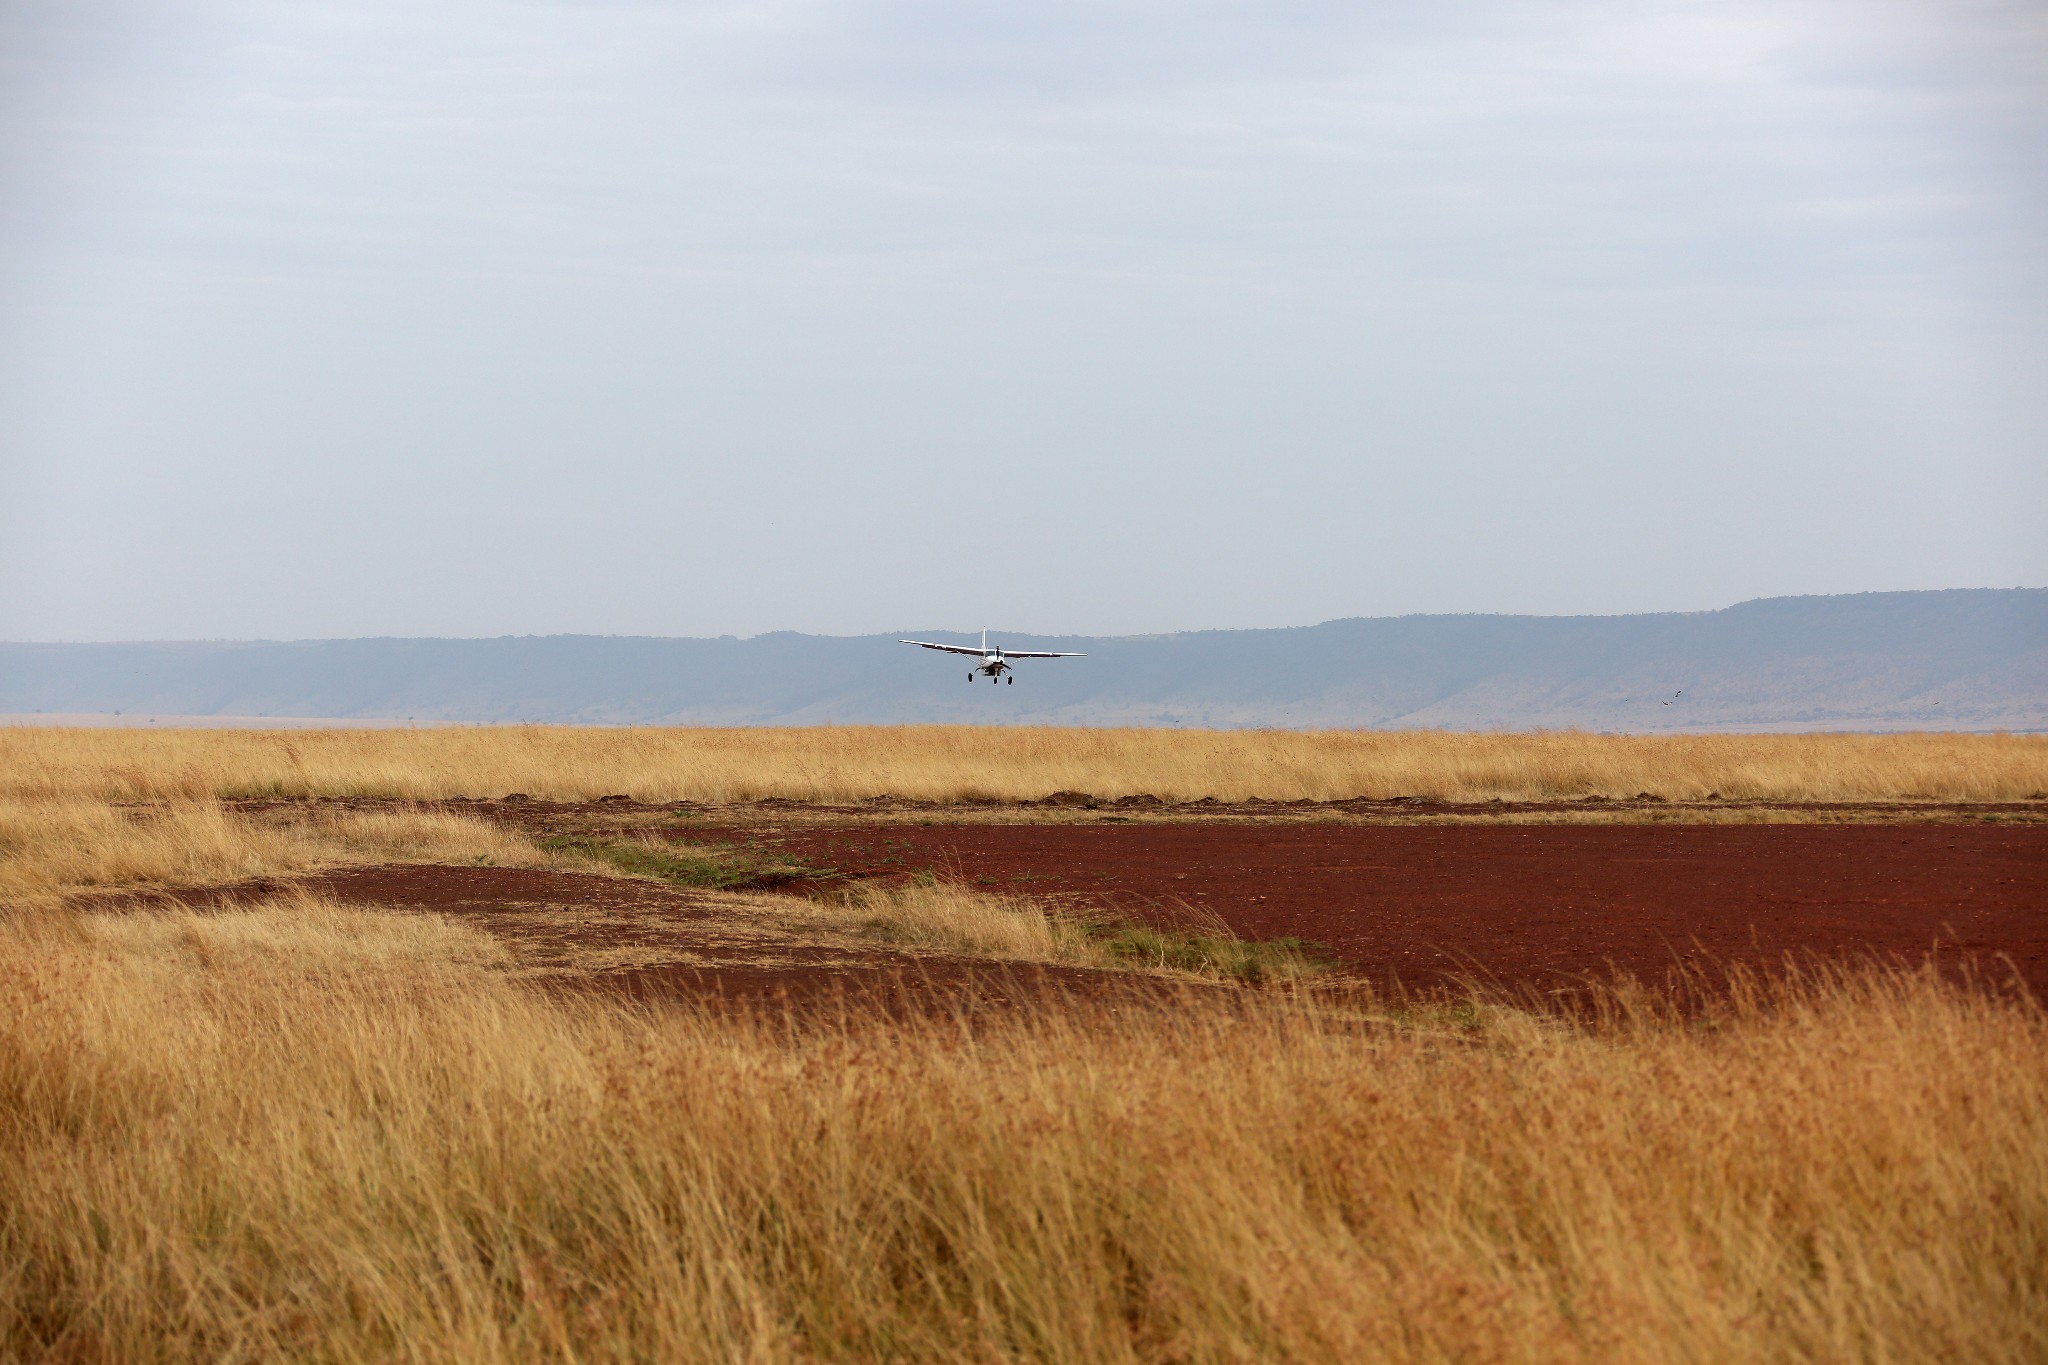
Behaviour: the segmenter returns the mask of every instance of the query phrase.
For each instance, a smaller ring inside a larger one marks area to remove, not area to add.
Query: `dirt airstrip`
[[[1737,809],[1730,804],[1678,810],[1647,803],[1594,811],[1557,805],[1412,812],[1399,803],[1321,808],[1100,809],[1091,807],[825,808],[770,802],[727,808],[654,807],[619,797],[570,807],[513,799],[448,803],[540,838],[623,838],[768,871],[739,902],[686,887],[578,873],[496,868],[389,867],[332,872],[316,884],[349,900],[469,915],[520,947],[535,972],[571,984],[591,980],[633,996],[709,996],[767,1002],[859,995],[885,1005],[936,995],[993,1003],[1050,990],[1094,994],[1129,974],[1004,965],[867,939],[803,908],[856,883],[933,876],[1082,912],[1182,929],[1221,925],[1244,940],[1305,939],[1328,957],[1337,978],[1424,989],[1475,979],[1515,990],[1547,990],[1619,969],[1654,983],[1682,964],[1776,966],[1788,959],[1925,958],[2048,998],[2048,805]]]
[[[1467,974],[1509,985],[1543,986],[1617,966],[1652,981],[1685,958],[1775,964],[1788,955],[1898,954],[1915,960],[1932,948],[2001,976],[2006,959],[2038,996],[2048,997],[2048,826],[1981,824],[1382,825],[1351,823],[920,825],[691,830],[679,838],[709,842],[745,840],[854,875],[887,876],[922,866],[982,887],[1089,904],[1137,918],[1185,922],[1191,910],[1248,938],[1298,937],[1323,945],[1351,972],[1426,986]]]
[[[1120,1003],[1157,1002],[1215,986],[1130,973],[974,957],[877,940],[850,929],[846,916],[823,913],[811,897],[785,894],[724,895],[583,871],[406,863],[344,868],[296,877],[260,877],[230,884],[102,894],[92,900],[111,909],[176,903],[201,910],[257,903],[296,887],[367,908],[440,914],[472,923],[508,945],[513,976],[545,992],[596,993],[638,1001],[686,1001],[767,1013],[848,1011],[859,1015],[980,1014],[1068,999],[1116,1009]]]

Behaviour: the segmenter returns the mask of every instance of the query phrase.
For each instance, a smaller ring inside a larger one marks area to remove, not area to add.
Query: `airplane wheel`
[[[1014,678],[1005,679],[1007,683],[1014,684]]]

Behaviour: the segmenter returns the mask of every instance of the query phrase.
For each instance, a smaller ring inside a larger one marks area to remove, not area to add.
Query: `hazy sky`
[[[695,634],[996,627],[1038,632],[1135,632],[1431,611],[1606,612],[1712,607],[1763,594],[2048,583],[2048,7],[2035,0],[1111,3],[932,0],[699,4],[443,0],[0,0],[0,639],[583,633]]]

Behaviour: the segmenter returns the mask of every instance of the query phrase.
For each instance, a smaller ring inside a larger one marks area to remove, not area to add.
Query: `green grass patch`
[[[1090,923],[1086,928],[1095,945],[1117,960],[1136,966],[1154,966],[1207,975],[1217,975],[1253,984],[1291,980],[1329,969],[1334,960],[1322,947],[1302,939],[1244,940],[1226,935],[1175,932],[1127,922]]]

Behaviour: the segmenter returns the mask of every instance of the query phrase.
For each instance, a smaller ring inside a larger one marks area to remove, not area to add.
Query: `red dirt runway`
[[[1657,981],[1680,957],[1773,964],[1787,954],[1900,953],[1916,960],[1939,941],[1944,957],[1972,957],[1999,978],[1998,956],[2008,957],[2036,995],[2048,999],[2048,828],[2036,825],[1563,825],[1385,826],[1327,823],[1145,824],[882,826],[689,831],[689,840],[753,839],[849,872],[885,875],[924,865],[987,887],[1034,895],[1076,896],[1136,916],[1171,918],[1177,900],[1212,912],[1243,937],[1310,939],[1368,975],[1428,985],[1466,970],[1510,984],[1544,985],[1613,965]]]

